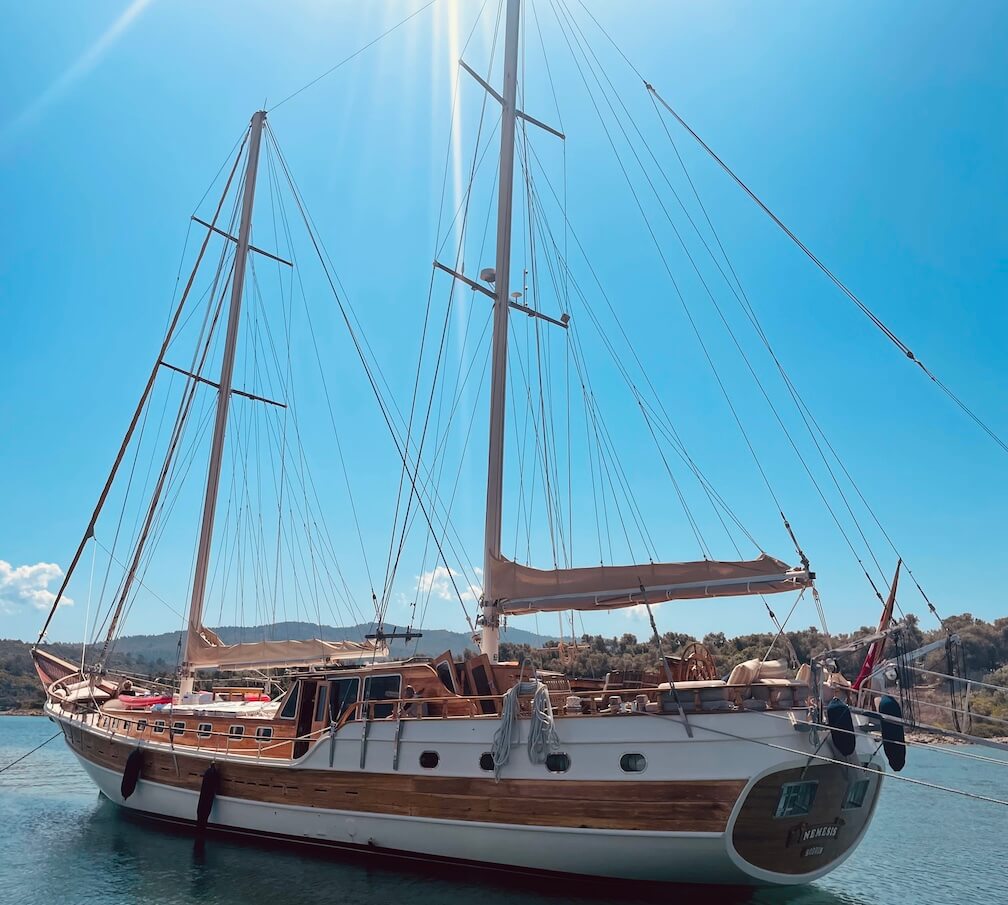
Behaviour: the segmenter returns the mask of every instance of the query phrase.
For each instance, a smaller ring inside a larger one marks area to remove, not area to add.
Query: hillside
[[[42,707],[43,695],[30,657],[30,646],[21,640],[0,640],[0,710]],[[168,632],[163,634],[126,636],[117,641],[110,664],[140,674],[173,674],[177,661],[182,632]],[[214,629],[226,644],[266,639],[305,639],[317,637],[330,641],[359,640],[374,628],[370,624],[345,627],[323,626],[302,622],[285,622],[269,627],[221,627]],[[440,629],[426,629],[420,638],[409,643],[395,641],[389,646],[394,657],[420,655],[435,656],[448,649],[459,655],[476,647],[468,634]],[[533,633],[509,627],[502,635],[502,640],[532,648],[542,647],[548,639]],[[80,661],[81,644],[54,643],[45,645],[47,650],[73,662]],[[88,648],[88,659],[98,652]]]
[[[501,654],[504,659],[530,660],[539,668],[566,671],[575,675],[601,677],[613,669],[653,670],[658,659],[654,643],[627,633],[619,637],[583,636],[573,664],[565,664],[548,650],[555,641],[512,627],[502,634]],[[947,629],[961,634],[967,677],[1008,686],[1008,617],[989,623],[964,613],[945,620]],[[0,640],[0,710],[42,706],[42,693],[32,665],[28,645],[21,641]],[[177,661],[180,632],[124,637],[118,642],[111,664],[135,673],[172,675]],[[735,664],[751,658],[763,658],[775,637],[767,632],[730,637],[714,632],[701,639],[714,656],[720,673],[727,674]],[[443,630],[425,630],[422,638],[407,645],[399,640],[392,645],[392,656],[437,655],[448,648],[457,654],[476,649],[469,635]],[[272,638],[308,638],[320,635],[326,640],[360,639],[371,626],[321,627],[310,623],[290,622],[272,627]],[[800,660],[804,660],[825,648],[825,638],[816,628],[786,633]],[[974,694],[973,711],[1008,720],[1008,693]],[[227,644],[267,638],[265,628],[220,627],[217,632]],[[944,637],[942,630],[922,631],[912,615],[908,619],[910,648]],[[690,635],[668,632],[662,639],[666,653],[676,652],[693,639]],[[46,647],[64,658],[77,662],[81,653],[81,645],[55,644]],[[945,653],[937,651],[924,662],[928,668],[945,672]],[[875,630],[864,626],[853,633],[831,636],[834,646]],[[857,655],[840,664],[845,674],[852,679],[862,658]],[[974,729],[990,734],[1001,734],[993,724],[978,721]],[[775,655],[786,656],[779,641]],[[938,711],[928,717],[940,723]]]

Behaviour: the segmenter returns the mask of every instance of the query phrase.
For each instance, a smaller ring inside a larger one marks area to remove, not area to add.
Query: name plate
[[[803,823],[792,829],[788,835],[787,846],[800,845],[811,842],[836,839],[843,821],[839,819],[831,823],[814,825]],[[808,855],[821,853],[808,850]],[[802,856],[806,856],[806,852],[802,851]]]

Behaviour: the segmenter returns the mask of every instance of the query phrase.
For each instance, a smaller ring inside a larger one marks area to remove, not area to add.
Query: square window
[[[383,701],[389,699],[396,699],[400,697],[401,675],[386,675],[382,676],[366,676],[364,687],[364,701]],[[374,719],[383,719],[392,715],[395,708],[394,702],[374,704],[365,714]]]
[[[139,719],[136,724],[136,731],[139,733],[143,733],[147,726],[147,719]]]
[[[186,723],[183,721],[177,721],[172,723],[171,733],[174,737],[174,735],[181,736],[185,734]]]
[[[272,727],[257,727],[256,730],[255,736],[257,740],[268,740],[272,738],[273,731]]]
[[[197,736],[200,738],[209,738],[212,733],[212,724],[206,723],[199,723],[197,731]]]
[[[243,725],[231,725],[229,728],[229,737],[233,739],[239,739],[244,736],[245,728]]]
[[[843,810],[856,809],[862,807],[866,798],[869,784],[869,779],[863,779],[854,782],[849,785],[842,806]]]
[[[783,818],[807,815],[810,812],[815,799],[818,781],[783,783],[774,816],[778,818]]]
[[[153,732],[158,733],[163,733],[165,729],[165,720],[155,720],[153,727]]]

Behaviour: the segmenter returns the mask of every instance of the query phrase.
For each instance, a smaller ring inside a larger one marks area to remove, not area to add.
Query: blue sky
[[[0,636],[34,638],[46,598],[72,554],[158,346],[193,210],[254,109],[280,100],[408,14],[420,3],[41,4],[7,8],[0,135],[0,317]],[[1006,239],[1008,76],[1001,40],[1008,15],[1001,4],[638,4],[587,4],[637,67],[759,194],[936,372],[1005,437]],[[1005,455],[884,340],[677,130],[673,135],[778,355],[939,611],[998,617],[1008,612],[996,577],[1004,566]],[[441,1],[269,117],[395,396],[408,405],[436,232],[459,48],[472,28],[481,3]],[[654,251],[547,1],[534,5],[549,51],[560,111],[530,37],[525,106],[567,132],[568,215],[692,456],[769,551],[790,559],[792,550]],[[713,315],[684,258],[672,251],[669,259],[818,577],[831,626],[846,629],[878,618],[872,591]],[[321,318],[341,385],[340,428],[367,542],[385,559],[396,459],[330,308]],[[645,455],[627,391],[588,328],[582,333],[595,387],[664,559],[698,555],[658,459]],[[758,599],[659,607],[661,628],[736,633],[769,625]],[[675,160],[645,91],[573,1],[569,5],[663,164]],[[484,452],[479,422],[454,514],[470,558],[479,561]],[[163,543],[150,585],[169,600],[183,601],[192,540],[180,529]],[[86,569],[50,634],[57,640],[81,636],[88,589]],[[481,99],[477,87],[462,83],[458,157],[465,172]],[[416,557],[403,567],[389,616],[404,621],[423,565]],[[805,455],[815,456],[766,359],[752,353]],[[583,619],[589,631],[646,633],[639,614],[617,612]],[[343,495],[328,490],[338,547],[356,549]],[[133,615],[131,632],[177,628],[177,616],[153,606]],[[457,602],[440,598],[436,589],[427,625],[462,628]],[[308,430],[326,485],[336,486],[327,430]],[[477,26],[465,58],[485,72],[492,34]],[[559,179],[564,160],[549,136],[534,136],[536,152]],[[360,563],[348,552],[345,574],[366,611],[369,591]],[[858,517],[886,572],[895,557],[861,510]],[[592,535],[586,515],[575,550],[591,562]],[[466,246],[467,273],[492,261]],[[813,608],[804,600],[792,625],[811,624]],[[908,611],[924,609],[908,586],[900,598]],[[553,632],[553,621],[524,619],[521,626]],[[573,484],[591,493],[583,459]],[[717,530],[710,509],[697,516],[713,538]],[[572,253],[571,265],[588,288],[584,262]]]

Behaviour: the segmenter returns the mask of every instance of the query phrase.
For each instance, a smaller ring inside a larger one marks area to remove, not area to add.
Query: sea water
[[[1008,808],[893,779],[885,781],[877,813],[864,842],[847,862],[819,883],[794,889],[727,892],[716,888],[672,887],[640,896],[631,887],[514,878],[466,869],[411,867],[348,854],[330,854],[213,836],[200,846],[188,832],[132,816],[100,796],[59,736],[19,764],[0,774],[0,902],[22,905],[177,903],[212,905],[323,903],[330,905],[440,905],[463,902],[491,905],[595,905],[602,903],[762,903],[766,905],[956,905],[1008,903]],[[1008,800],[1008,755],[973,746],[950,749],[911,748],[903,777]],[[40,717],[1,717],[0,722],[0,769],[53,734],[55,725]],[[971,754],[1003,760],[1004,764],[967,759],[957,754]]]

